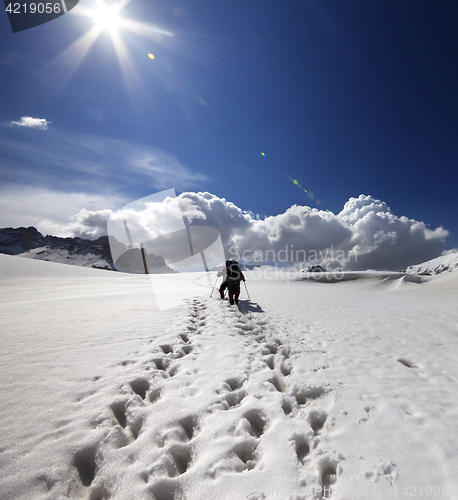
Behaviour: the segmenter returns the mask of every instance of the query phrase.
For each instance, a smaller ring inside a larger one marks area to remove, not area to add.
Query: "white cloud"
[[[71,237],[75,236],[85,239],[96,239],[107,234],[107,221],[113,213],[111,209],[106,209],[93,211],[82,209],[66,224],[58,224],[46,219],[39,222],[37,229],[44,234],[50,234],[65,237]]]
[[[35,226],[43,235],[50,234],[64,237],[79,236],[85,238],[95,238],[106,234],[106,221],[111,213],[111,209],[116,209],[125,204],[127,200],[111,195],[61,192],[43,188],[21,187],[13,185],[8,185],[0,187],[0,227],[6,227]]]
[[[164,189],[172,186],[187,189],[201,182],[208,180],[208,176],[201,174],[192,172],[173,155],[163,151],[150,147],[138,147],[134,149],[136,151],[129,163],[132,170],[154,179],[156,187]]]
[[[244,212],[233,204],[208,193],[182,193],[179,198],[193,202],[205,215],[210,224],[215,221],[221,232],[227,255],[236,253],[239,257],[261,255],[269,260],[285,260],[288,248],[288,260],[298,262],[305,256],[310,260],[319,260],[326,265],[336,266],[349,269],[390,269],[399,270],[408,265],[425,261],[440,255],[449,232],[441,227],[430,231],[424,223],[403,217],[396,216],[384,202],[364,195],[349,200],[340,214],[334,216],[327,212],[296,205],[289,208],[285,213],[258,220],[249,213]]]
[[[263,260],[296,263],[306,261],[344,269],[374,269],[397,270],[429,260],[440,255],[444,247],[448,231],[440,227],[430,231],[423,222],[395,215],[384,202],[365,195],[350,199],[339,214],[335,215],[305,206],[294,205],[281,214],[260,219],[223,198],[204,192],[195,193],[185,192],[173,200],[166,200],[162,203],[152,203],[147,207],[152,213],[139,213],[139,225],[146,223],[150,231],[165,231],[163,221],[176,220],[176,200],[186,220],[193,225],[208,225],[216,227],[220,232],[227,257],[252,259],[256,262]],[[63,236],[77,236],[94,239],[106,233],[106,222],[115,210],[126,204],[127,200],[115,197],[77,193],[63,193],[28,188],[21,191],[0,190],[0,226],[35,225],[42,233]]]
[[[13,121],[12,120],[11,125],[14,125],[26,127],[39,129],[44,130],[46,130],[48,125],[53,122],[48,121],[45,119],[35,118],[24,116],[22,116],[19,122]]]
[[[458,248],[454,248],[447,250],[443,251],[441,255],[443,256],[453,254],[458,253]]]
[[[375,269],[396,270],[437,257],[443,249],[448,232],[441,227],[430,231],[424,223],[403,217],[396,216],[384,202],[365,195],[350,199],[345,205],[341,213],[336,216],[310,207],[294,205],[281,214],[260,220],[251,213],[243,211],[231,202],[206,192],[194,193],[183,193],[174,200],[168,199],[162,203],[150,204],[147,208],[148,214],[143,210],[137,214],[140,226],[147,219],[150,232],[157,228],[166,233],[171,215],[176,220],[176,201],[180,203],[181,212],[188,222],[195,225],[208,225],[216,227],[220,232],[227,258],[234,257],[242,260],[287,262],[294,264],[307,261],[345,269]],[[77,235],[90,234],[89,227],[98,228],[93,234],[99,234],[100,227],[93,221],[105,220],[109,212],[90,213],[82,212],[65,228],[74,230]],[[132,213],[128,219],[134,220]]]
[[[374,199],[370,196],[360,195],[359,198],[351,198],[345,205],[339,217],[346,222],[353,232],[353,236],[350,243],[353,251],[358,253],[358,269],[372,268],[379,269],[400,269],[412,263],[419,263],[440,255],[449,232],[441,227],[437,228],[433,231],[428,229],[424,223],[402,216],[396,216],[384,202]]]
[[[0,151],[5,154],[0,169],[9,182],[38,183],[45,182],[57,189],[65,189],[69,178],[78,178],[78,183],[82,190],[93,190],[98,186],[110,186],[111,190],[148,184],[153,191],[173,187],[181,191],[193,189],[208,180],[207,176],[194,171],[173,155],[154,147],[120,140],[85,134],[67,132],[54,129],[45,135],[25,141],[18,137],[0,138]]]

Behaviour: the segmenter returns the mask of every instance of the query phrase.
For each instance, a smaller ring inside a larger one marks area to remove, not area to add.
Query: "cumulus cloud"
[[[351,198],[337,216],[305,206],[294,205],[284,213],[259,220],[250,213],[244,212],[232,203],[208,193],[182,193],[179,198],[184,202],[197,206],[208,222],[218,227],[221,233],[227,256],[251,261],[280,261],[296,264],[300,262],[321,263],[328,266],[354,270],[371,269],[399,270],[408,265],[425,261],[440,255],[449,232],[441,227],[434,230],[428,229],[424,223],[402,216],[396,216],[385,203],[370,196],[361,195],[357,198]],[[192,214],[188,216],[191,223],[197,223]],[[200,214],[199,219],[201,225],[203,219]],[[188,215],[184,207],[183,214]]]
[[[419,263],[440,255],[449,232],[441,227],[431,230],[426,227],[425,223],[394,214],[386,204],[369,196],[361,195],[357,198],[351,198],[345,205],[339,217],[346,222],[352,230],[353,234],[350,244],[354,252],[358,254],[358,269],[372,268],[377,269],[401,269],[410,263]]]
[[[243,211],[231,202],[206,192],[193,193],[185,192],[175,199],[165,199],[161,204],[152,204],[146,210],[155,212],[147,215],[147,219],[154,222],[162,232],[167,232],[167,224],[158,223],[169,219],[164,214],[168,213],[176,215],[176,202],[178,201],[185,221],[191,225],[208,225],[216,227],[221,234],[226,257],[254,263],[276,262],[296,265],[321,264],[327,267],[358,270],[365,269],[399,270],[409,265],[425,261],[438,256],[443,249],[448,232],[441,227],[430,231],[423,222],[395,215],[385,203],[370,196],[362,195],[357,198],[351,198],[337,217],[327,212],[305,206],[294,205],[281,214],[260,219],[250,212]],[[138,222],[145,220],[145,206],[138,214]],[[131,220],[135,219],[134,214],[128,214]],[[176,230],[171,225],[169,233]],[[151,227],[148,234],[153,234]]]
[[[46,120],[46,119],[35,118],[24,116],[22,117],[21,117],[20,121],[13,121],[12,120],[11,125],[21,126],[25,127],[38,129],[45,130],[47,129],[47,127],[51,122]]]
[[[398,270],[438,257],[443,250],[449,232],[441,227],[431,230],[423,222],[394,214],[387,204],[371,196],[361,195],[357,198],[350,198],[339,214],[335,215],[311,207],[294,205],[281,214],[262,218],[243,210],[225,199],[206,192],[185,192],[174,198],[166,198],[159,203],[144,203],[138,210],[138,224],[145,229],[143,236],[145,240],[177,230],[185,226],[176,227],[176,220],[183,218],[188,225],[199,226],[205,225],[217,228],[221,236],[226,257],[254,263],[273,262],[301,265],[322,264],[329,268],[354,269]],[[83,195],[46,192],[37,192],[20,198],[4,195],[1,200],[5,209],[20,204],[22,209],[34,207],[37,212],[35,225],[42,233],[63,236],[76,236],[93,239],[107,233],[107,221],[114,213],[109,207],[120,206],[120,200]],[[132,226],[131,231],[142,234],[139,228]],[[135,221],[134,213],[129,215],[129,221]],[[136,211],[135,204],[129,204],[130,210]],[[61,218],[56,221],[56,213],[61,214]],[[75,211],[70,215],[69,210],[76,207]]]
[[[72,217],[69,223],[65,224],[58,224],[46,219],[39,222],[38,227],[41,233],[57,235],[65,237],[79,237],[85,239],[96,239],[107,234],[107,221],[113,213],[111,209],[98,210],[92,211],[85,209],[81,209],[76,215]]]
[[[116,208],[125,204],[127,200],[112,194],[92,194],[77,192],[63,192],[50,189],[33,187],[19,187],[15,185],[6,184],[0,187],[0,227],[21,227],[34,226],[44,235],[49,234],[64,237],[78,236],[92,239],[106,234],[106,220],[111,212],[110,208]]]
[[[443,256],[453,254],[458,253],[458,248],[451,248],[453,249],[446,250],[442,252],[442,254]]]

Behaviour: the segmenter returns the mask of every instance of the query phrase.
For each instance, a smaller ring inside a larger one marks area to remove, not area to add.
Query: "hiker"
[[[229,294],[229,300],[231,305],[235,303],[238,304],[238,300],[240,293],[240,281],[245,281],[245,278],[239,267],[238,261],[232,260],[226,268],[226,278],[225,282],[227,286]]]
[[[217,274],[218,277],[223,276],[223,281],[219,289],[220,293],[221,300],[223,300],[225,291],[228,286],[227,282],[226,281],[227,277],[227,273],[228,267],[231,261],[227,260],[226,261],[226,265],[225,269],[224,269]]]

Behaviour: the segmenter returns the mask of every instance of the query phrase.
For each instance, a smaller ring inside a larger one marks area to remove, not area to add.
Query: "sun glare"
[[[116,31],[117,27],[120,25],[121,19],[118,15],[119,9],[113,6],[108,6],[101,4],[91,13],[91,17],[95,20],[96,26],[98,28],[101,30]]]
[[[132,57],[127,43],[132,35],[143,37],[149,41],[154,40],[157,44],[164,38],[174,37],[173,33],[150,24],[132,20],[123,16],[124,10],[131,0],[86,0],[86,5],[78,8],[77,14],[90,21],[92,26],[68,47],[47,64],[48,72],[55,71],[57,67],[65,62],[66,72],[66,77],[59,76],[58,80],[64,85],[83,62],[91,49],[103,33],[108,33],[116,53],[126,84],[133,93],[137,92],[137,87],[140,80],[132,63]],[[154,55],[150,53],[149,58],[153,59]],[[72,65],[67,65],[70,60]]]

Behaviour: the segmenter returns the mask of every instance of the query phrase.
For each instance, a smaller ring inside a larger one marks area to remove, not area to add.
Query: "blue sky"
[[[456,214],[458,103],[458,39],[456,29],[458,6],[455,1],[340,1],[331,0],[166,1],[132,0],[118,13],[121,18],[137,21],[134,31],[119,26],[113,39],[109,30],[102,30],[90,46],[84,43],[93,34],[94,20],[81,14],[93,10],[94,2],[81,0],[72,12],[50,23],[12,35],[6,13],[0,14],[0,174],[2,205],[1,226],[38,224],[43,219],[62,224],[81,210],[115,210],[132,201],[169,187],[181,191],[205,191],[261,216],[279,215],[295,204],[340,213],[348,199],[364,194],[385,202],[395,214],[424,222],[432,231],[441,225],[450,232],[444,248],[458,247],[458,224]],[[41,126],[21,126],[21,116],[45,120]],[[298,188],[285,174],[298,181],[313,197]]]

